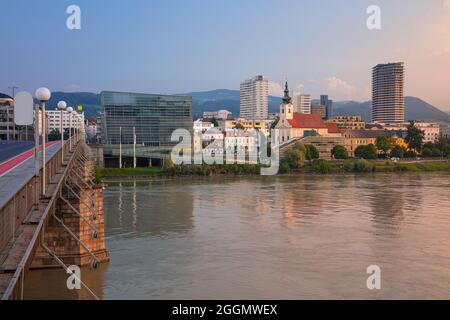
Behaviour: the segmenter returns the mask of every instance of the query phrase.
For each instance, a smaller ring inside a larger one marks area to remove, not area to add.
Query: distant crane
[[[15,95],[15,90],[20,88],[16,86],[11,86],[7,88],[12,90],[12,96],[14,99]]]

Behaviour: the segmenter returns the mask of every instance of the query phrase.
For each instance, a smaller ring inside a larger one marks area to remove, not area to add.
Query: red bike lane
[[[34,156],[34,149],[30,149],[30,150],[24,152],[0,164],[0,177],[4,175],[12,170],[30,158]],[[47,143],[46,146],[47,149],[51,147],[57,143],[60,143],[60,141],[53,141]],[[39,151],[42,151],[42,144],[39,148]]]

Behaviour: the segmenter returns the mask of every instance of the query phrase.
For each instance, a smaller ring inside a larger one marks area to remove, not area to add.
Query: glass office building
[[[171,142],[171,135],[175,129],[185,129],[191,132],[193,127],[192,108],[192,97],[116,92],[101,92],[101,102],[103,111],[102,118],[102,124],[105,161],[106,166],[117,166],[121,148],[124,165],[127,166],[127,158],[133,157],[134,127],[136,134],[136,154],[140,166],[149,165],[163,165],[168,158],[173,147],[178,142]]]

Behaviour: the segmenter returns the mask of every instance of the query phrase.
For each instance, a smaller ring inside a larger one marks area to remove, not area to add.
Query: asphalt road
[[[18,155],[0,164],[0,208],[15,195],[20,188],[28,181],[32,178],[35,172],[34,151],[30,150],[26,152]],[[47,146],[47,161],[50,161],[51,157],[60,149],[60,145],[57,140],[54,142],[49,142]]]
[[[1,163],[22,153],[34,147],[34,141],[16,142],[17,141],[12,142],[0,141],[0,163]]]

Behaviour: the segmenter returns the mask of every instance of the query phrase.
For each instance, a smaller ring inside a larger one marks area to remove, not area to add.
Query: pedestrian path
[[[0,208],[7,202],[32,178],[35,173],[34,150],[32,149],[5,162],[0,165]],[[46,145],[47,153],[47,161],[54,155],[57,153],[60,148],[60,141],[53,141],[55,142],[50,142]],[[41,151],[40,153],[40,158],[41,160]],[[40,165],[42,161],[40,160]]]

